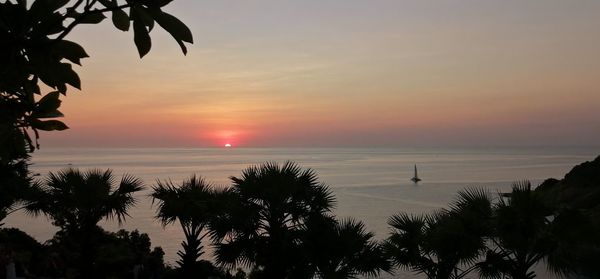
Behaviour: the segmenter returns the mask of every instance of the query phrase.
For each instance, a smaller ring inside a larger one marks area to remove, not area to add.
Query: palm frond
[[[504,275],[508,275],[511,269],[511,263],[507,259],[507,255],[504,253],[500,253],[489,249],[486,253],[484,261],[480,262],[476,264],[476,268],[481,278],[498,279],[503,278]]]
[[[410,215],[406,213],[400,213],[390,217],[387,223],[395,229],[406,232],[415,232],[413,233],[421,232],[425,224],[425,217],[420,215]]]
[[[466,209],[483,212],[487,212],[491,211],[491,202],[492,204],[491,196],[489,192],[483,188],[468,188],[458,192],[458,196],[450,206],[450,210],[459,211]]]

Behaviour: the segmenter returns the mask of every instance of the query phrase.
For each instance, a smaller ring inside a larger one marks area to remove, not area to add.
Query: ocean
[[[528,180],[537,185],[547,178],[561,178],[575,165],[593,159],[600,154],[600,148],[413,148],[171,148],[44,148],[34,153],[32,170],[43,177],[49,172],[71,167],[83,169],[95,168],[112,169],[117,178],[126,173],[141,178],[145,183],[147,189],[137,195],[138,205],[130,211],[131,217],[121,226],[111,221],[103,221],[101,225],[107,230],[115,231],[121,228],[129,230],[137,229],[149,235],[154,246],[161,246],[165,252],[165,260],[174,264],[183,236],[179,224],[163,227],[154,218],[155,210],[148,195],[151,187],[158,180],[171,180],[178,183],[194,174],[202,176],[219,187],[228,187],[231,176],[239,176],[242,170],[248,166],[269,161],[277,162],[294,161],[304,168],[312,168],[318,175],[319,179],[331,188],[337,199],[335,212],[339,218],[351,217],[362,220],[378,239],[386,238],[390,231],[386,221],[391,215],[401,212],[419,214],[428,213],[444,207],[456,197],[457,191],[469,187],[483,187],[494,193],[509,191],[512,183],[516,181]],[[5,227],[17,227],[43,242],[51,238],[57,229],[44,217],[31,217],[20,211],[5,218]],[[394,276],[385,275],[381,278],[416,278],[410,271],[399,271]],[[419,175],[423,180],[417,184],[410,181],[414,165],[418,167]]]

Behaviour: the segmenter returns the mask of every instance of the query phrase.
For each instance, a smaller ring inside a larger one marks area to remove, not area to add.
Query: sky
[[[140,60],[133,43],[133,33],[119,32],[108,19],[98,26],[83,25],[66,38],[81,44],[90,55],[77,70],[82,80],[82,90],[69,89],[62,108],[69,131],[42,133],[41,146],[174,147],[220,147],[227,143],[237,147],[310,147],[529,146],[598,146],[600,136],[600,0],[565,1],[561,0],[497,1],[475,0],[454,1],[348,0],[218,0],[194,1],[174,0],[165,10],[181,19],[192,30],[195,42],[184,57],[175,41],[157,27],[152,32],[153,45],[150,54]]]

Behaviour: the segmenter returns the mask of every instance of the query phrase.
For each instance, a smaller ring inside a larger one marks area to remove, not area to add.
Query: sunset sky
[[[41,146],[134,146],[213,147],[231,143],[234,147],[309,146],[479,146],[598,145],[600,139],[600,0],[485,1],[318,0],[218,0],[196,1],[175,0],[166,9],[187,24],[193,32],[195,42],[185,57],[170,36],[158,28],[152,31],[153,47],[149,55],[140,60],[133,44],[133,33],[118,32],[108,19],[99,26],[83,26],[68,38],[82,44],[90,56],[79,69],[83,90],[70,89],[63,103],[64,121],[72,128],[65,132],[42,133]]]

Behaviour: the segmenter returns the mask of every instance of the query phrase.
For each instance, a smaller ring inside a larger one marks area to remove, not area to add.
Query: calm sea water
[[[389,216],[398,212],[425,213],[444,207],[455,198],[457,191],[466,187],[484,187],[495,193],[509,190],[512,182],[527,179],[536,184],[549,177],[562,178],[574,165],[593,159],[600,154],[600,148],[540,148],[448,149],[320,148],[273,149],[235,148],[186,149],[180,148],[86,149],[44,148],[34,154],[32,170],[45,176],[48,172],[70,167],[85,169],[92,168],[111,168],[118,177],[126,172],[142,179],[149,188],[158,179],[170,179],[177,183],[193,174],[201,175],[221,187],[227,187],[230,176],[238,176],[245,167],[267,161],[283,162],[289,160],[299,163],[302,167],[314,169],[322,182],[330,186],[337,198],[336,212],[339,217],[353,217],[364,221],[369,229],[380,239],[387,237],[389,229],[386,223]],[[167,260],[173,263],[183,237],[181,229],[175,225],[164,227],[154,220],[155,209],[151,206],[148,189],[138,195],[139,203],[130,213],[131,217],[121,227],[129,230],[137,229],[150,235],[153,245],[160,246],[165,250]],[[21,213],[15,213],[6,219],[6,227],[17,226],[42,242],[50,238],[57,230],[43,217],[34,218]],[[417,186],[410,181],[415,163],[423,180]],[[118,230],[119,226],[112,222],[106,222],[101,225],[108,230]],[[414,278],[411,272],[400,272],[393,278]]]

